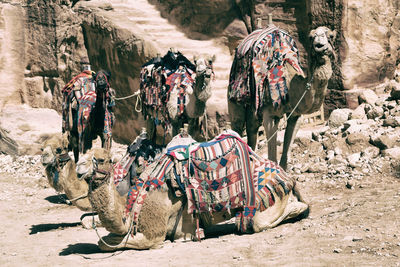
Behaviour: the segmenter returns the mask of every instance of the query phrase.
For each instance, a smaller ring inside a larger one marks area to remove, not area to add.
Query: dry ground
[[[0,173],[0,222],[0,266],[187,266],[359,266],[400,266],[400,180],[394,173],[377,176],[368,176],[356,182],[353,189],[348,189],[341,179],[331,180],[322,180],[320,175],[311,174],[299,184],[304,197],[311,205],[311,212],[309,217],[300,221],[280,225],[273,229],[257,234],[240,236],[231,234],[207,239],[200,242],[181,242],[175,243],[165,242],[163,248],[148,251],[138,251],[128,250],[114,254],[100,252],[96,244],[98,239],[94,230],[86,230],[79,226],[79,219],[82,212],[72,206],[65,205],[52,188],[48,188],[45,178],[16,177],[6,173]],[[100,229],[101,234],[105,233],[105,229]]]

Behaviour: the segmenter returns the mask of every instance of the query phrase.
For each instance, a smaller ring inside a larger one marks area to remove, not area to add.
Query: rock
[[[395,148],[391,148],[383,150],[382,153],[383,156],[387,156],[392,159],[396,160],[400,160],[400,147],[393,147]]]
[[[380,153],[380,149],[379,148],[374,146],[372,146],[365,148],[361,153],[362,157],[364,157],[368,159],[376,158]]]
[[[359,132],[357,133],[352,133],[347,136],[346,141],[349,145],[353,145],[360,144],[365,147],[365,146],[369,145],[369,143],[370,137],[366,135],[365,136],[365,132]]]
[[[393,100],[399,100],[400,98],[400,84],[398,83],[394,83],[396,84],[392,84],[392,86],[390,94],[390,98]]]
[[[354,189],[355,183],[355,182],[351,180],[347,180],[345,185],[346,187],[346,188],[350,189]]]
[[[387,127],[391,127],[395,128],[396,127],[400,127],[400,117],[398,116],[394,117],[388,118],[383,121],[383,126]]]
[[[371,137],[371,140],[372,144],[376,146],[382,150],[385,150],[393,147],[397,140],[397,138],[388,134],[384,134],[380,135]]]
[[[372,109],[367,112],[367,117],[368,119],[372,119],[381,118],[383,116],[384,112],[382,107],[378,106],[373,106]]]
[[[332,150],[328,150],[327,154],[326,159],[327,160],[329,161],[333,159],[335,155],[335,152]]]
[[[375,104],[378,99],[378,97],[375,92],[369,89],[364,89],[366,90],[362,90],[358,98],[359,99],[359,103],[367,103],[373,105]]]
[[[6,131],[1,128],[0,129],[0,154],[3,153],[3,154],[12,155],[18,155],[18,145],[14,140],[9,137]]]
[[[350,116],[351,110],[349,109],[337,109],[333,111],[332,112],[328,120],[328,125],[333,128],[339,127],[345,122],[349,119],[349,114]]]
[[[360,158],[360,153],[356,153],[349,155],[347,158],[348,164],[349,166],[354,168],[359,167],[361,166],[359,162]]]
[[[338,248],[336,248],[332,251],[335,253],[341,253],[342,251],[342,249]]]
[[[354,110],[350,113],[350,119],[359,119],[363,120],[367,118],[366,115],[365,108],[365,104],[362,104],[359,106]]]
[[[315,164],[310,164],[307,171],[311,173],[326,173],[328,169],[327,165],[324,163],[319,163]]]

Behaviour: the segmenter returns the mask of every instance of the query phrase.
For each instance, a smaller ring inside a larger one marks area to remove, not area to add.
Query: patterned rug
[[[169,182],[184,191],[188,199],[188,213],[193,214],[218,212],[239,209],[236,215],[236,226],[239,231],[245,233],[251,231],[254,217],[256,211],[263,211],[274,205],[277,198],[281,199],[290,193],[295,183],[294,179],[289,178],[282,168],[277,163],[258,157],[237,134],[223,133],[211,141],[204,143],[194,143],[187,145],[180,145],[169,147],[168,151],[154,164],[150,166],[154,168],[147,177],[141,177],[136,180],[128,195],[125,213],[126,218],[132,211],[135,222],[137,222],[141,207],[149,190],[159,189],[166,186],[167,182],[172,176],[175,180]]]
[[[169,122],[169,118],[166,105],[170,98],[171,93],[174,92],[177,94],[176,106],[177,104],[177,116],[181,116],[184,112],[185,106],[188,101],[188,96],[186,89],[193,86],[194,82],[193,75],[195,67],[190,61],[179,52],[173,53],[169,51],[164,57],[158,60],[154,59],[143,65],[140,74],[140,90],[144,108],[143,113],[144,116],[150,115],[153,116],[153,113],[147,111],[147,109],[154,111],[162,117],[165,127]]]
[[[273,25],[265,29],[255,31],[245,38],[237,48],[231,70],[228,91],[229,99],[239,102],[245,102],[254,101],[254,106],[257,111],[262,107],[265,94],[265,88],[268,88],[268,96],[274,107],[277,108],[288,100],[288,89],[284,69],[287,63],[300,75],[305,76],[300,64],[298,50],[295,42],[291,36],[286,32]]]

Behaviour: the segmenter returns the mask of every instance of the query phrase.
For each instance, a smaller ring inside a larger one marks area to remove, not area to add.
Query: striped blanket
[[[74,96],[73,91],[79,90],[82,96],[90,91],[94,91],[94,87],[93,83],[92,78],[95,73],[89,70],[85,70],[73,78],[63,87],[62,92],[63,96],[62,117],[62,130],[63,132],[71,130],[69,118],[70,116],[70,107],[72,100]]]
[[[239,102],[252,103],[257,111],[263,106],[263,100],[266,94],[265,88],[268,88],[267,94],[275,109],[288,100],[288,89],[285,74],[286,63],[290,65],[300,75],[304,76],[300,63],[298,51],[296,44],[292,37],[286,32],[273,25],[265,29],[254,31],[241,42],[237,48],[234,60],[231,68],[228,92],[229,99]]]
[[[195,143],[188,145],[181,145],[170,147],[166,153],[157,162],[149,176],[137,178],[128,195],[125,216],[129,215],[133,208],[133,215],[136,222],[139,215],[141,207],[147,195],[148,190],[158,189],[166,185],[169,179],[176,179],[170,183],[177,185],[186,195],[188,199],[188,214],[194,214],[216,212],[235,209],[239,210],[236,214],[236,224],[239,231],[244,233],[252,229],[253,217],[257,211],[263,211],[274,205],[277,198],[281,198],[290,193],[294,185],[294,180],[288,177],[282,168],[277,163],[258,157],[237,134],[223,133],[208,143]]]
[[[95,106],[97,96],[95,91],[89,91],[78,99],[79,107],[78,112],[77,125],[79,137],[79,148],[81,152],[85,150],[83,138],[83,134],[85,130],[88,126],[90,122],[91,116],[90,118],[91,113]],[[103,133],[111,139],[112,132],[111,127],[112,129],[112,115],[107,106],[105,109]]]

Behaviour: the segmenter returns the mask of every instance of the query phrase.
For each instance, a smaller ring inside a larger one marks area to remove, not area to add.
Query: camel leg
[[[200,128],[199,127],[200,125],[199,118],[189,118],[188,121],[188,131],[189,135],[193,138],[198,141],[200,141],[199,139],[201,136]]]
[[[257,145],[258,131],[260,124],[260,123],[254,109],[250,107],[249,106],[246,110],[246,124],[247,142],[250,147],[254,150],[256,149]]]
[[[280,119],[281,118],[275,117],[275,118],[271,116],[266,112],[264,112],[263,115],[263,119],[264,129],[266,134],[267,140],[269,140],[268,145],[267,143],[268,149],[268,158],[272,161],[277,162],[277,132]]]
[[[149,139],[155,143],[156,139],[155,123],[154,120],[149,117],[146,121],[146,131],[148,135]]]
[[[280,166],[285,170],[287,169],[287,164],[288,158],[290,151],[290,147],[292,144],[295,138],[299,128],[299,124],[298,122],[299,116],[295,116],[288,119],[286,128],[284,138],[283,150],[280,162]]]
[[[239,135],[243,135],[243,130],[245,125],[246,119],[246,108],[242,105],[228,100],[228,109],[229,117],[231,124],[231,129],[239,134]]]
[[[259,232],[275,227],[285,220],[287,220],[295,218],[307,211],[309,208],[307,204],[299,201],[289,202],[289,194],[282,199],[276,202],[275,205],[262,212],[257,212],[253,219],[254,225],[253,223],[253,228],[255,232]]]

